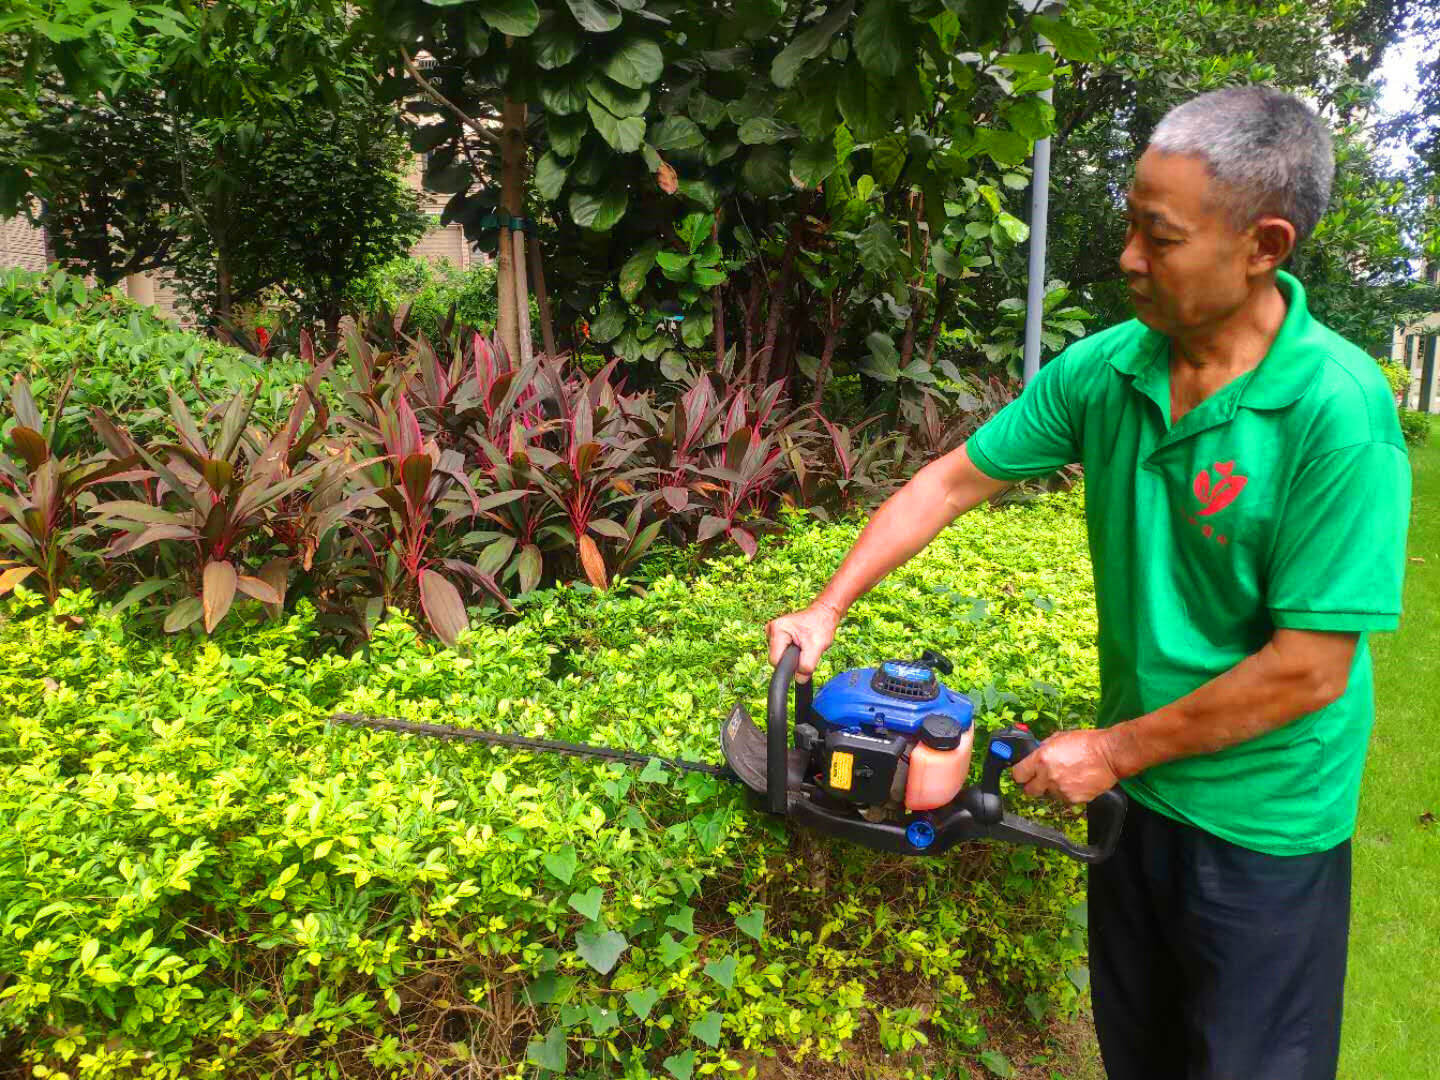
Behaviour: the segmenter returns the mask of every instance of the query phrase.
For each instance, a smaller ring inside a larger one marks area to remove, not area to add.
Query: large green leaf
[[[820,185],[833,173],[837,166],[837,161],[833,141],[823,140],[808,141],[796,147],[791,157],[790,167],[792,173],[798,182],[808,188],[814,188]]]
[[[907,260],[891,229],[885,222],[878,220],[873,222],[859,234],[856,243],[861,263],[867,270],[884,276],[904,266]]]
[[[957,278],[964,276],[966,268],[962,262],[942,244],[937,243],[932,246],[931,253],[931,261],[936,273],[944,277]]]
[[[832,38],[846,23],[853,9],[853,0],[849,0],[833,8],[813,26],[797,35],[793,41],[775,57],[771,67],[771,79],[778,87],[789,87],[794,83],[800,69],[806,61],[821,55],[829,45]],[[883,0],[871,0],[873,4]]]
[[[1038,98],[1025,98],[1008,102],[1003,111],[1004,120],[1018,133],[1033,142],[1045,137],[1053,132],[1055,120],[1054,108],[1051,104]]]
[[[562,1025],[556,1024],[548,1033],[543,1040],[532,1038],[527,1045],[526,1059],[541,1068],[556,1073],[563,1073],[567,1067],[568,1055],[566,1036]]]
[[[557,852],[545,854],[542,858],[542,863],[546,869],[565,884],[569,884],[578,865],[578,857],[574,845],[566,845]]]
[[[680,179],[678,187],[679,194],[693,201],[709,211],[714,211],[720,203],[720,192],[713,183],[706,179]]]
[[[899,74],[908,50],[909,29],[905,6],[886,0],[868,0],[857,21],[853,36],[856,57],[869,72],[884,78],[892,78]]]
[[[661,75],[664,65],[663,54],[657,42],[642,38],[633,38],[626,41],[603,64],[603,71],[614,81],[632,89],[641,89],[655,82]]]
[[[613,309],[609,309],[604,311],[593,320],[590,325],[590,339],[603,345],[613,340],[625,329],[626,317],[623,312]]]
[[[633,302],[643,288],[649,272],[654,265],[660,246],[659,241],[653,241],[642,246],[622,265],[618,281],[620,294],[628,301]],[[600,320],[592,325],[592,338]],[[618,334],[620,326],[614,332]]]
[[[1029,227],[1025,222],[1006,212],[1002,212],[996,220],[1007,237],[1013,243],[1022,243],[1029,238]]]
[[[1034,29],[1051,43],[1062,57],[1076,62],[1089,63],[1098,59],[1102,45],[1098,36],[1089,29],[1058,18],[1037,15],[1031,20]]]
[[[881,91],[871,83],[859,69],[847,68],[846,75],[841,81],[837,90],[836,99],[842,118],[857,141],[869,141],[880,137],[885,133],[883,119],[885,111],[879,99]]]
[[[797,130],[784,122],[768,117],[754,117],[743,121],[738,130],[738,135],[741,142],[747,145],[766,145],[776,143],[797,134]]]
[[[744,187],[753,194],[760,197],[772,197],[785,193],[791,186],[788,160],[784,151],[779,146],[757,146],[750,151],[741,170],[741,180]]]
[[[623,188],[616,190],[612,188],[601,191],[573,191],[569,203],[572,218],[579,226],[602,232],[608,231],[623,217],[628,204],[628,192]]]
[[[606,0],[566,0],[568,7],[581,27],[592,32],[608,32],[620,26],[622,19],[622,14],[617,5]]]
[[[687,113],[699,124],[707,128],[713,127],[727,116],[727,110],[724,103],[700,90],[696,90],[690,96],[686,104]]]
[[[557,71],[541,79],[539,87],[540,100],[549,114],[566,116],[583,111],[588,100],[586,83],[574,72]]]
[[[658,990],[647,987],[626,992],[623,996],[626,1002],[639,1019],[646,1021],[660,995]]]
[[[663,1059],[662,1066],[677,1080],[692,1080],[696,1055],[695,1049],[690,1049]]]
[[[648,90],[635,90],[624,88],[601,76],[595,75],[588,80],[587,87],[590,95],[616,117],[638,117],[644,114],[650,103],[650,94]]]
[[[576,950],[584,961],[601,974],[610,972],[628,947],[628,941],[624,935],[615,931],[608,931],[598,934],[591,934],[580,932],[576,934]]]
[[[475,7],[484,20],[503,34],[519,37],[526,37],[534,33],[539,24],[539,10],[535,0],[477,0]]]
[[[717,1047],[720,1039],[723,1017],[721,1013],[711,1009],[701,1018],[691,1022],[690,1032],[713,1049]]]
[[[639,149],[645,139],[645,123],[643,117],[637,116],[621,118],[614,115],[597,101],[592,98],[587,101],[587,110],[595,129],[610,146],[621,153],[631,153]]]
[[[728,954],[718,961],[708,961],[703,968],[704,973],[728,990],[733,986],[734,974],[738,965],[738,958],[734,953]]]
[[[561,67],[570,62],[580,51],[580,41],[572,27],[561,18],[553,18],[531,36],[531,46],[536,64],[543,69],[549,70]]]
[[[588,119],[583,113],[567,116],[546,116],[547,130],[552,150],[561,157],[572,158],[579,152],[585,134],[591,129]]]
[[[569,906],[592,922],[598,921],[601,910],[604,892],[600,886],[594,886],[583,893],[577,892],[572,894],[568,900]]]
[[[537,162],[534,175],[535,188],[546,201],[555,201],[563,188],[566,179],[567,167],[553,152],[547,152]]]
[[[688,117],[677,114],[663,119],[651,125],[647,141],[658,150],[683,150],[697,148],[705,144],[705,136],[698,125]]]
[[[691,262],[691,256],[686,253],[663,251],[658,253],[656,260],[665,276],[673,281],[688,281],[690,276],[689,269]]]
[[[871,171],[878,186],[883,189],[889,189],[898,179],[908,158],[908,140],[899,135],[893,135],[879,140],[873,144],[871,151]]]

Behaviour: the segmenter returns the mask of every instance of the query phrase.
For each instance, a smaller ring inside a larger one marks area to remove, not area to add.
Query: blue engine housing
[[[836,675],[815,693],[811,709],[827,727],[852,731],[871,730],[915,736],[927,716],[940,713],[954,720],[963,732],[970,729],[975,708],[970,698],[941,684],[930,667],[916,662],[888,661],[876,667],[852,669]]]

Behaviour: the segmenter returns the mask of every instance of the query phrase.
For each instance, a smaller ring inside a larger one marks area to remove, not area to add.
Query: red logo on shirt
[[[1230,505],[1240,493],[1248,482],[1248,477],[1232,473],[1236,462],[1232,461],[1214,464],[1214,468],[1220,475],[1219,479],[1212,483],[1210,470],[1203,470],[1194,478],[1194,493],[1203,505],[1198,512],[1200,516],[1210,516]]]
[[[1197,511],[1198,517],[1208,517],[1221,511],[1235,500],[1248,482],[1248,478],[1234,473],[1235,461],[1213,463],[1213,468],[1219,477],[1213,480],[1209,469],[1203,470],[1196,475],[1193,482],[1193,490],[1202,507]],[[1203,534],[1207,539],[1215,535],[1214,527],[1207,523],[1200,527]],[[1222,534],[1215,537],[1220,544],[1228,544],[1228,537]],[[1193,513],[1189,518],[1191,524],[1201,525]]]

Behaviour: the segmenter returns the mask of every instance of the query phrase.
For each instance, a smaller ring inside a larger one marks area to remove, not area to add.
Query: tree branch
[[[428,80],[423,76],[406,49],[402,48],[400,52],[404,66],[426,97],[430,98],[433,102],[449,112],[464,125],[468,127],[482,139],[496,145],[500,144],[500,136],[469,116],[445,96]]]

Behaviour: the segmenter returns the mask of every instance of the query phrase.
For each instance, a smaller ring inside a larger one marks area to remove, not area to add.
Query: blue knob
[[[914,848],[921,849],[927,848],[935,841],[935,830],[931,824],[922,820],[916,820],[909,825],[906,832],[907,839]]]

